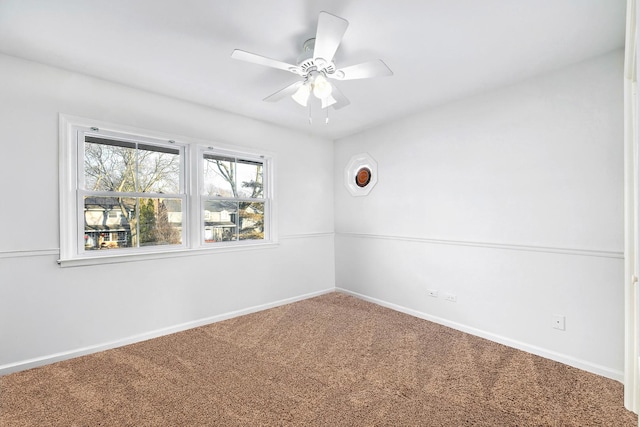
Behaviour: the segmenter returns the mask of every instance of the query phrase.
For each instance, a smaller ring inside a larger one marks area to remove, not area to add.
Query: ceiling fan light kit
[[[348,21],[326,12],[320,12],[315,38],[308,39],[303,44],[302,54],[298,58],[295,65],[237,49],[232,52],[232,58],[290,72],[303,78],[265,98],[264,101],[275,102],[288,96],[303,107],[307,107],[311,93],[320,100],[322,109],[326,109],[331,106],[336,110],[347,106],[350,102],[335,85],[328,80],[351,80],[394,75],[388,66],[380,59],[373,60],[339,69],[335,66],[334,57],[348,26]],[[328,122],[328,110],[325,122]]]
[[[307,105],[309,96],[311,91],[311,86],[306,82],[300,86],[292,96],[293,100],[305,108]]]

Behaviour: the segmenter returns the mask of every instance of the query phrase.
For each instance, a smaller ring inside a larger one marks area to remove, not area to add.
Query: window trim
[[[60,223],[60,253],[58,264],[63,267],[86,265],[106,264],[206,254],[271,248],[278,245],[276,207],[274,183],[274,171],[275,157],[272,153],[194,139],[120,125],[60,113],[59,118],[59,201]],[[184,153],[181,175],[185,205],[183,209],[183,241],[181,245],[155,246],[140,248],[124,248],[117,251],[78,251],[83,234],[79,231],[84,220],[81,209],[77,208],[77,193],[78,173],[84,170],[84,159],[79,158],[77,145],[78,131],[88,129],[102,136],[117,135],[120,139],[128,137],[136,142],[173,141]],[[265,239],[210,243],[204,242],[204,229],[201,190],[203,184],[201,155],[206,152],[214,152],[218,154],[227,154],[236,158],[259,159],[264,165],[263,170],[265,210]]]

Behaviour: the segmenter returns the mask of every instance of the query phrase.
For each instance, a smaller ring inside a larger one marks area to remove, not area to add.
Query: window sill
[[[182,248],[178,249],[152,252],[117,254],[113,254],[97,256],[85,256],[73,258],[62,258],[57,261],[60,267],[73,267],[112,264],[171,258],[196,256],[232,252],[241,252],[249,250],[256,250],[271,249],[278,246],[278,242],[263,242],[259,243],[244,243],[240,244],[215,247],[206,247],[186,249]]]

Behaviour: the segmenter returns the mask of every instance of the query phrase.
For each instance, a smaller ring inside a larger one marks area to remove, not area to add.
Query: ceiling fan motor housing
[[[313,56],[315,45],[315,38],[307,39],[303,44],[303,51],[297,60],[297,64],[301,72],[301,76],[307,77],[311,71],[316,71],[324,73],[326,75],[332,75],[336,72],[336,68],[334,62],[328,62],[321,58],[314,59]]]

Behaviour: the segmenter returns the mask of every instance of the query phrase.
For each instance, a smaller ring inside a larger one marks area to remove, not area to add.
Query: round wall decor
[[[377,162],[369,155],[364,153],[362,154],[356,155],[351,158],[345,169],[345,185],[353,196],[365,196],[370,192],[377,182]]]
[[[371,171],[370,169],[366,167],[362,167],[357,171],[355,179],[357,187],[365,187],[370,183],[371,179]]]

